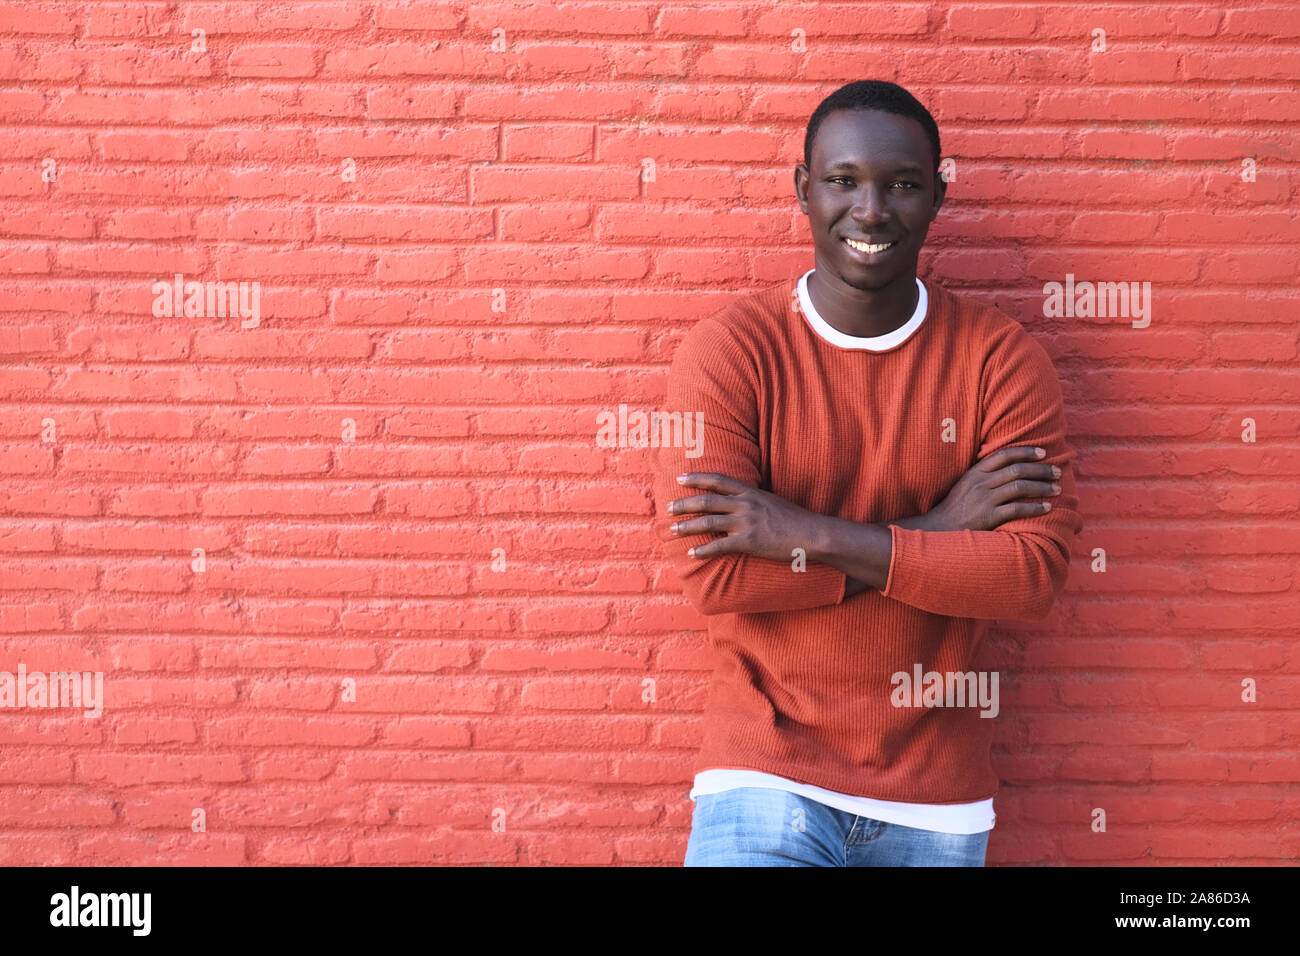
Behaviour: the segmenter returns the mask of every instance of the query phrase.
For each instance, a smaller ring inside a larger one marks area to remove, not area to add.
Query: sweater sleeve
[[[1041,446],[1048,452],[1041,461],[1061,467],[1060,494],[1031,500],[1051,500],[1053,509],[1041,515],[1009,521],[990,531],[925,531],[891,526],[892,556],[883,595],[932,613],[958,617],[1040,620],[1046,617],[1067,578],[1073,541],[1083,526],[1071,462],[1078,454],[1065,442],[1066,430],[1062,393],[1056,372],[1045,349],[1016,323],[1000,336],[988,357],[981,374],[981,433],[975,462],[1008,446]]]
[[[678,345],[669,373],[664,412],[699,424],[694,434],[696,448],[664,442],[652,449],[654,529],[690,602],[704,615],[800,610],[843,602],[848,576],[830,565],[810,560],[797,572],[792,562],[777,561],[737,552],[701,559],[688,555],[688,549],[718,539],[714,532],[679,536],[668,529],[693,514],[668,515],[665,510],[670,501],[708,493],[706,489],[680,485],[675,476],[691,472],[716,472],[764,490],[759,440],[757,372],[753,362],[723,322],[710,317],[695,324]]]

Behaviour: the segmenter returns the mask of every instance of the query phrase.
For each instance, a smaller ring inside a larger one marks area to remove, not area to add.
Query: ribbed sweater
[[[894,706],[895,674],[970,672],[990,619],[1043,620],[1067,578],[1072,541],[1082,527],[1059,381],[1047,352],[1015,320],[993,308],[955,296],[931,280],[926,318],[897,345],[880,350],[837,346],[818,335],[798,306],[795,279],[742,296],[690,328],[674,353],[662,410],[702,422],[698,457],[686,441],[652,436],[654,529],[690,603],[706,616],[709,639],[716,655],[695,768],[755,769],[850,795],[919,803],[964,803],[993,797],[999,785],[990,758],[994,719],[980,716],[979,707]],[[847,574],[829,565],[807,560],[804,569],[746,553],[694,559],[687,550],[717,538],[713,533],[673,535],[669,527],[693,515],[667,515],[668,502],[706,492],[677,483],[677,474],[715,471],[777,495],[813,513],[890,526],[892,553],[886,585],[845,598]],[[970,467],[1000,448],[1044,446],[1046,462],[1062,468],[1060,495],[1046,514],[1003,523],[993,531],[920,531],[889,524],[933,509]]]

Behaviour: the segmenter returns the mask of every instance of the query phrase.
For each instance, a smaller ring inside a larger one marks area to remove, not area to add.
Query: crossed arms
[[[1071,541],[1082,527],[1071,461],[1076,455],[1066,444],[1062,394],[1050,357],[1020,326],[1009,327],[991,347],[981,378],[982,427],[977,460],[1010,445],[1036,445],[1047,449],[1043,461],[1061,468],[1061,493],[1046,515],[1012,520],[991,531],[935,530],[925,515],[909,515],[884,523],[857,522],[814,513],[759,488],[761,455],[753,365],[726,325],[709,318],[695,325],[680,344],[669,374],[666,410],[702,414],[707,434],[702,457],[686,458],[684,448],[664,446],[654,450],[654,528],[691,602],[705,615],[794,610],[837,604],[867,588],[930,613],[973,618],[1040,619],[1047,616],[1068,574]],[[670,502],[708,492],[721,497],[712,513],[736,527],[720,538],[708,531],[677,535],[670,528],[681,519],[666,511]],[[677,482],[682,474],[719,476],[691,487]],[[799,548],[807,563],[795,560]]]

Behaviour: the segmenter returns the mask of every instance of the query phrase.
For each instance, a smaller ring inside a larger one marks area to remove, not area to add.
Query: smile
[[[875,254],[880,253],[892,248],[897,245],[897,241],[887,243],[875,244],[864,243],[845,237],[844,242],[857,251],[867,254]]]

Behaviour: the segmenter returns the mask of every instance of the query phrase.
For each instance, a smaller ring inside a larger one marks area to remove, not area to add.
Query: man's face
[[[801,210],[808,216],[815,247],[816,268],[825,270],[849,285],[865,291],[882,289],[895,281],[915,277],[919,252],[942,203],[946,184],[935,176],[933,155],[922,125],[912,118],[875,110],[836,110],[825,117],[811,146],[811,169],[800,162],[795,172],[795,187]],[[864,244],[890,244],[882,251],[855,249],[844,240],[859,240]]]

